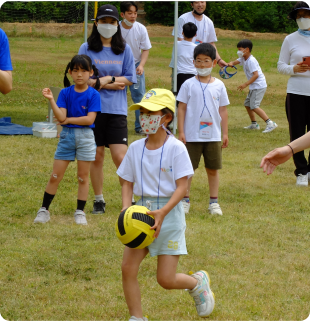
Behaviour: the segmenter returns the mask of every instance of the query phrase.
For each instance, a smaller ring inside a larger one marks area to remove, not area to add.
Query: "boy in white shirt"
[[[202,154],[204,156],[205,166],[207,173],[210,193],[209,210],[211,214],[215,214],[222,215],[222,211],[218,203],[219,174],[218,170],[222,168],[222,148],[228,147],[228,118],[226,105],[229,104],[226,88],[222,81],[211,76],[212,68],[216,66],[216,50],[211,44],[203,43],[197,46],[194,51],[194,62],[198,75],[184,82],[177,97],[179,102],[178,113],[178,119],[179,139],[186,145],[194,170],[198,168],[199,162]],[[191,178],[188,179],[188,189],[183,201],[184,209],[187,214],[190,206],[189,195],[191,183]],[[221,143],[221,126],[223,133],[223,143]]]
[[[145,83],[144,66],[147,60],[149,54],[149,50],[152,47],[150,41],[146,27],[140,23],[136,21],[137,17],[137,12],[138,8],[136,3],[132,1],[122,1],[120,5],[121,16],[123,19],[120,24],[122,36],[131,49],[134,57],[137,76],[137,84],[130,85],[129,87],[131,94],[132,99],[134,103],[139,103],[142,99],[145,93]],[[140,126],[139,119],[140,111],[136,109],[135,114],[135,132],[138,134],[143,134],[142,130]]]
[[[267,85],[265,77],[257,61],[251,54],[252,49],[253,45],[251,41],[246,39],[240,41],[237,45],[238,50],[237,54],[239,58],[237,60],[233,61],[227,65],[231,67],[238,64],[242,65],[246,76],[248,81],[238,87],[237,90],[241,91],[249,85],[249,92],[245,100],[244,105],[253,124],[243,128],[247,129],[258,130],[260,129],[260,125],[256,122],[255,113],[260,117],[266,122],[266,128],[263,133],[271,132],[278,126],[275,122],[271,121],[263,109],[260,108],[260,105],[266,91]]]
[[[182,84],[188,79],[194,77],[197,73],[196,69],[193,63],[193,55],[196,44],[193,43],[192,40],[196,35],[197,29],[196,25],[190,22],[185,24],[184,23],[182,35],[184,36],[184,40],[178,41],[177,46],[177,93],[178,93]],[[174,49],[172,53],[172,58],[169,67],[174,68],[174,58],[175,60]]]

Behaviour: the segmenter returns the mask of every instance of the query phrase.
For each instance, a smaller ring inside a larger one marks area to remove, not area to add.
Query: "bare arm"
[[[221,58],[216,47],[215,43],[213,42],[209,43],[212,45],[213,45],[216,50],[216,60],[219,66],[222,67],[227,66],[227,63],[222,59]]]
[[[221,106],[223,107],[219,107],[219,113],[222,119],[221,125],[222,129],[223,137],[223,141],[222,148],[224,148],[228,147],[228,141],[229,143],[228,136],[228,116],[227,107],[225,106]]]
[[[10,92],[12,89],[12,72],[10,71],[6,71],[0,70],[0,91],[2,94],[6,94]]]
[[[187,176],[186,176],[176,180],[176,185],[177,187],[170,199],[165,206],[158,210],[148,212],[148,214],[154,215],[155,223],[150,229],[156,229],[156,231],[154,235],[155,238],[157,238],[160,232],[161,226],[164,219],[167,214],[179,203],[186,193],[187,189],[187,180],[188,180]]]
[[[186,144],[186,142],[184,130],[185,115],[186,115],[187,104],[183,103],[184,102],[179,102],[178,109],[178,124],[179,140]]]
[[[139,66],[136,69],[136,71],[138,75],[142,75],[144,71],[144,66],[148,58],[149,52],[149,50],[142,50],[141,59]]]
[[[88,116],[76,117],[68,117],[63,121],[58,124],[62,125],[71,124],[85,126],[89,126],[93,124],[95,120],[97,113],[98,112],[90,112],[86,115]]]
[[[240,64],[240,61],[238,60],[234,60],[236,61],[229,62],[228,65],[229,67],[233,67],[232,66]]]
[[[52,91],[48,88],[44,88],[42,91],[43,96],[48,99],[51,105],[54,115],[59,122],[61,122],[65,121],[67,113],[67,109],[63,108],[59,108],[56,103],[53,96]]]
[[[127,208],[131,206],[132,204],[133,187],[133,183],[125,180],[123,181],[122,190],[122,211]]]
[[[241,91],[245,88],[251,84],[259,77],[258,72],[259,71],[255,71],[254,70],[253,75],[248,81],[241,85],[237,87],[237,90]]]

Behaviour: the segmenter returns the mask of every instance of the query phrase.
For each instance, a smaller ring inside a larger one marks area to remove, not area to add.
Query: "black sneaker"
[[[94,200],[93,209],[92,214],[101,214],[105,213],[105,207],[106,203],[101,200],[99,201]]]

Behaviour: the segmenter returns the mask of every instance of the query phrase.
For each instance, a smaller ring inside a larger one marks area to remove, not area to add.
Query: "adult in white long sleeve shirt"
[[[286,105],[286,112],[289,125],[290,137],[290,142],[304,135],[306,131],[310,131],[310,68],[307,64],[303,63],[303,57],[310,55],[310,9],[307,3],[301,1],[296,3],[292,12],[290,12],[289,17],[297,22],[299,29],[286,37],[282,45],[278,63],[278,71],[283,74],[292,76],[288,79]],[[306,160],[303,150],[293,155],[293,159],[296,167],[295,174],[297,178],[296,185],[307,186],[310,178],[310,153]]]

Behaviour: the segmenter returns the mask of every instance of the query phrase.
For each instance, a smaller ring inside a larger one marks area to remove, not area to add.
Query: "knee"
[[[219,170],[215,170],[206,168],[207,173],[212,176],[216,176],[218,171]]]
[[[83,174],[79,174],[79,172],[77,176],[78,182],[78,183],[83,185],[88,184],[88,175]]]
[[[97,148],[96,152],[95,161],[93,162],[98,163],[102,163],[104,159],[104,149],[102,152],[102,150]]]
[[[157,281],[160,286],[165,289],[169,290],[170,289],[174,289],[172,280],[163,276],[157,276]]]
[[[63,176],[58,174],[58,173],[53,172],[50,177],[50,182],[53,183],[59,183],[61,180]]]
[[[136,268],[136,266],[126,261],[123,261],[122,264],[121,268],[122,270],[122,276],[126,278],[127,277],[135,277],[137,276],[139,267]]]

